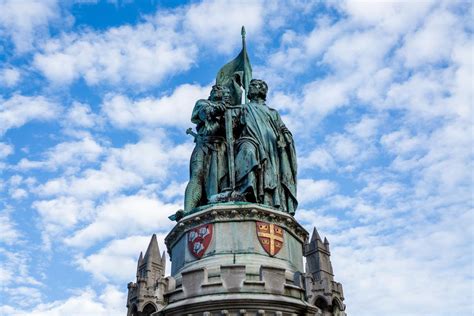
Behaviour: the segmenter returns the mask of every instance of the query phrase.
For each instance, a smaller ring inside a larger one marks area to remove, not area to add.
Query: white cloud
[[[24,189],[20,188],[15,188],[17,189],[12,190],[9,192],[12,198],[15,199],[22,199],[27,197],[28,196],[28,192]]]
[[[5,182],[6,186],[6,190],[11,198],[15,200],[25,199],[28,195],[28,191],[23,188],[20,186],[28,185],[27,181],[21,176],[19,175],[13,175]]]
[[[31,258],[26,252],[19,248],[21,241],[17,239],[15,243],[16,250],[10,251],[4,248],[0,247],[0,257],[2,264],[0,267],[0,283],[3,285],[0,288],[0,293],[4,291],[8,294],[7,287],[14,286],[39,286],[43,284],[31,275],[30,264]]]
[[[298,199],[299,203],[303,205],[310,202],[313,202],[322,198],[326,197],[331,194],[335,192],[337,187],[336,183],[328,180],[299,179],[298,180]]]
[[[91,273],[98,281],[105,282],[112,282],[120,284],[124,284],[133,280],[136,272],[138,255],[142,251],[144,255],[150,240],[151,236],[133,235],[126,238],[112,241],[95,253],[85,257],[80,257],[76,259],[77,264],[84,270]],[[157,237],[159,243],[160,255],[167,249],[163,242],[166,234],[158,234]],[[167,271],[169,274],[170,268],[168,259]],[[110,262],[115,262],[111,266]]]
[[[331,136],[329,141],[330,145],[328,145],[332,148],[335,155],[339,160],[349,161],[359,156],[358,155],[360,150],[358,145],[355,141],[343,134],[339,134],[337,135]]]
[[[0,36],[11,38],[18,52],[26,52],[32,48],[37,37],[48,33],[47,27],[50,21],[54,20],[59,18],[59,8],[56,0],[41,0],[28,1],[2,0],[0,3]]]
[[[324,148],[318,147],[313,150],[306,156],[298,159],[299,166],[303,169],[310,169],[316,167],[320,168],[321,170],[326,171],[332,169],[335,165],[334,159],[330,153]]]
[[[465,172],[467,166],[472,165],[472,154],[469,148],[473,138],[469,133],[470,125],[461,121],[445,123],[431,132],[419,132],[417,136],[404,129],[384,135],[381,139],[381,144],[385,146],[387,151],[393,153],[395,157],[391,165],[394,170],[400,172],[412,171],[417,192],[421,196],[433,194],[439,194],[446,197],[452,195],[463,196],[461,189],[472,186],[472,179],[470,174]]]
[[[182,167],[187,164],[192,150],[192,143],[187,143],[178,145],[167,142],[165,134],[158,130],[146,136],[143,140],[133,144],[128,144],[121,148],[110,148],[106,150],[105,157],[97,169],[90,167],[82,171],[69,174],[65,173],[36,186],[31,190],[42,197],[53,196],[70,196],[80,199],[94,199],[105,195],[109,197],[126,190],[131,190],[143,187],[145,190],[148,185],[155,186],[166,182],[170,175],[181,172],[173,167]],[[48,161],[56,165],[57,159],[66,157],[69,165],[74,165],[76,161],[68,159],[72,157],[66,152],[57,156],[52,154],[53,159]]]
[[[177,87],[171,95],[162,97],[158,99],[148,97],[137,100],[132,100],[124,95],[115,95],[111,94],[106,97],[102,105],[102,110],[115,126],[124,128],[129,127],[156,126],[172,126],[185,127],[191,125],[190,119],[192,110],[195,102],[199,99],[207,99],[210,92],[210,87],[204,87],[197,85],[184,84]]]
[[[187,165],[192,149],[191,143],[178,144],[168,143],[166,140],[166,134],[155,132],[152,139],[148,139],[149,136],[135,144],[128,144],[122,148],[112,150],[109,160],[115,163],[125,170],[136,173],[141,177],[147,179],[154,179],[164,181],[170,174],[173,167]]]
[[[402,47],[396,52],[405,62],[407,67],[425,66],[430,63],[440,62],[449,58],[453,47],[453,42],[458,34],[462,34],[461,25],[457,22],[457,17],[450,12],[444,10],[435,12],[428,16],[423,26],[407,36]]]
[[[106,194],[113,194],[125,188],[133,188],[143,183],[142,180],[136,173],[122,169],[112,162],[103,164],[100,170],[92,169],[85,170],[80,177],[75,176],[54,178],[39,186],[35,191],[42,196],[48,196],[65,194],[74,196],[80,198],[91,198]]]
[[[72,246],[84,247],[88,247],[97,242],[109,238],[113,236],[118,237],[126,236],[129,232],[153,233],[157,230],[163,230],[171,227],[172,223],[167,217],[179,210],[179,206],[174,204],[164,204],[155,198],[151,197],[136,195],[130,195],[128,196],[120,196],[112,199],[99,206],[96,211],[97,215],[91,223],[82,229],[74,233],[72,237],[66,239],[65,243]]]
[[[357,123],[350,123],[345,126],[346,132],[330,134],[326,136],[323,143],[311,151],[305,156],[301,158],[301,164],[303,169],[309,169],[317,167],[326,172],[334,169],[344,172],[351,172],[376,155],[376,149],[373,143],[374,138],[378,131],[377,127],[379,123],[377,119],[362,117]]]
[[[3,159],[7,157],[13,153],[14,152],[14,148],[13,146],[9,144],[3,143],[0,142],[0,159]]]
[[[197,52],[196,45],[176,31],[176,21],[165,16],[158,24],[144,23],[133,26],[123,26],[109,29],[104,32],[95,33],[91,31],[86,31],[81,34],[67,34],[57,39],[51,40],[44,45],[44,52],[35,54],[34,61],[35,67],[40,70],[47,79],[57,85],[68,84],[82,76],[89,85],[117,85],[125,83],[137,86],[149,87],[158,85],[163,79],[182,71],[189,69],[194,61]]]
[[[472,233],[466,234],[473,220],[471,211],[462,210],[442,217],[440,222],[428,224],[424,221],[413,225],[413,218],[407,218],[405,224],[406,230],[401,234],[396,233],[392,235],[392,231],[384,229],[380,231],[375,225],[363,227],[359,229],[340,230],[328,239],[337,245],[332,247],[332,261],[338,278],[344,285],[348,313],[374,315],[386,314],[395,315],[400,313],[399,304],[406,306],[407,315],[424,314],[432,314],[434,309],[439,310],[434,314],[443,314],[447,303],[450,307],[450,313],[463,314],[470,309],[471,301],[468,297],[460,297],[454,294],[459,292],[470,293],[471,283],[465,279],[470,273],[470,258],[464,257],[472,242]],[[375,300],[384,304],[375,304],[367,311],[368,305]],[[346,247],[339,243],[340,237],[345,239]],[[393,304],[392,297],[398,297],[397,304]],[[354,279],[354,275],[356,280],[348,286],[347,281]],[[416,282],[413,282],[413,275],[417,275]],[[445,277],[451,281],[445,282]],[[420,296],[421,291],[426,294]],[[358,293],[365,293],[361,297]]]
[[[40,289],[34,287],[20,286],[18,287],[13,287],[5,289],[10,295],[10,301],[23,308],[33,306],[38,304],[42,302],[43,295]],[[1,312],[1,306],[0,309]]]
[[[92,111],[89,105],[77,102],[73,102],[72,106],[68,109],[66,114],[67,120],[67,126],[71,125],[75,127],[90,128],[94,127],[100,120],[98,116],[94,113]]]
[[[196,61],[200,49],[229,53],[240,45],[240,26],[245,25],[248,31],[256,41],[265,26],[265,17],[269,10],[277,17],[279,12],[278,6],[263,2],[241,3],[230,1],[216,1],[210,0],[169,10],[158,10],[154,16],[145,16],[141,22],[133,26],[113,27],[101,32],[87,30],[78,34],[69,33],[48,41],[43,46],[43,51],[35,54],[34,65],[47,79],[56,85],[69,84],[79,78],[84,78],[88,85],[121,85],[125,83],[141,88],[148,88],[160,84],[163,80],[180,72],[188,70]],[[211,13],[213,18],[208,18]]]
[[[21,316],[19,315],[51,316],[76,315],[74,316],[86,315],[105,316],[116,315],[120,315],[126,312],[125,310],[124,303],[126,300],[126,294],[120,291],[115,287],[111,286],[107,286],[102,293],[98,293],[89,288],[84,289],[79,291],[75,294],[64,300],[53,301],[52,303],[40,304],[31,310],[21,310],[11,306],[5,305],[0,307],[0,312],[8,315]]]
[[[187,8],[183,18],[183,23],[186,30],[194,35],[198,42],[206,44],[221,52],[229,53],[234,50],[236,46],[240,45],[240,26],[245,25],[247,31],[254,39],[263,26],[265,12],[272,7],[260,1],[250,2],[222,1],[210,0],[194,4]]]
[[[426,142],[427,140],[425,135],[411,135],[408,130],[398,130],[391,133],[383,135],[380,142],[384,145],[387,152],[392,152],[399,155],[404,156],[408,155],[415,152],[422,150],[426,147]]]
[[[337,7],[350,17],[350,18],[357,26],[368,27],[379,27],[391,33],[404,33],[409,31],[418,26],[419,20],[424,18],[434,5],[436,1],[424,1],[416,2],[402,1],[366,2],[354,0],[350,0],[334,3]]]
[[[366,117],[362,117],[360,121],[346,126],[346,130],[351,134],[360,139],[368,140],[368,139],[372,138],[377,135],[378,130],[380,123],[378,119],[371,117],[364,116]]]
[[[315,116],[320,117],[324,117],[341,106],[347,105],[349,101],[349,94],[353,89],[353,82],[349,81],[340,81],[339,78],[331,77],[326,77],[328,78],[313,82],[305,86],[303,91],[304,95],[302,103],[303,109],[302,116],[307,115],[309,119]]]
[[[18,240],[21,235],[16,226],[12,221],[10,216],[8,212],[6,210],[2,210],[0,214],[0,232],[1,230],[0,238],[0,242],[2,243],[9,244],[13,244]]]
[[[79,220],[86,220],[90,215],[92,206],[90,201],[79,201],[71,197],[61,197],[57,199],[39,201],[35,202],[33,206],[37,209],[43,220],[49,223],[61,226],[61,228],[67,228],[73,226],[79,222]]]
[[[182,198],[184,195],[185,189],[188,182],[187,181],[180,183],[175,182],[177,181],[171,181],[171,182],[165,189],[160,192],[163,197],[169,200],[175,198]]]
[[[341,221],[336,217],[328,215],[322,215],[318,212],[314,210],[306,209],[302,208],[298,208],[298,212],[296,213],[296,217],[299,222],[304,225],[308,232],[312,235],[313,228],[316,227],[319,233],[325,232],[326,230],[330,230],[339,225],[341,225]],[[324,238],[324,234],[320,237]]]
[[[44,168],[52,170],[63,169],[75,171],[80,166],[83,164],[96,161],[104,152],[104,148],[93,139],[87,137],[79,141],[67,142],[60,143],[55,146],[44,154],[45,158],[44,160],[37,161],[33,161],[23,158],[16,166],[22,170],[26,170],[34,168]]]
[[[390,1],[377,4],[357,1],[346,1],[330,4],[345,14],[347,18],[332,22],[331,18],[323,15],[317,19],[313,30],[306,34],[295,34],[289,31],[282,37],[282,47],[268,58],[267,68],[263,71],[271,81],[275,81],[277,90],[283,83],[286,90],[290,78],[309,67],[320,68],[328,75],[317,75],[304,85],[298,84],[293,105],[290,109],[291,121],[304,122],[297,127],[304,130],[305,123],[320,121],[339,109],[357,106],[361,103],[379,109],[401,109],[427,115],[445,115],[455,113],[471,113],[473,108],[468,106],[472,96],[472,89],[465,86],[472,76],[472,59],[468,58],[469,39],[465,31],[468,23],[464,18],[454,14],[459,10],[463,10],[465,5],[461,3],[451,5],[426,1],[415,4],[406,2]],[[437,39],[417,50],[416,45],[422,45],[415,39],[419,36]],[[322,44],[313,49],[309,49],[317,38]],[[437,43],[443,43],[443,49],[433,49]],[[443,63],[449,66],[436,69],[437,63]],[[285,80],[275,79],[275,77],[287,78]],[[457,80],[453,82],[453,72]],[[380,12],[373,15],[369,12]]]
[[[38,212],[41,220],[40,224],[42,228],[42,233],[43,247],[46,249],[51,249],[52,243],[57,240],[63,240],[64,236],[73,228],[82,222],[86,222],[92,219],[95,211],[93,202],[89,200],[78,200],[72,197],[63,196],[50,200],[43,200],[35,201],[32,205]]]
[[[60,110],[58,105],[42,96],[34,96],[32,97],[15,94],[10,98],[6,100],[0,98],[0,136],[4,134],[8,129],[22,126],[23,125],[32,120],[50,120],[54,118],[59,114]]]
[[[0,69],[0,85],[2,85],[8,87],[12,87],[16,85],[20,79],[20,72],[18,69],[11,67],[6,67],[2,69]]]

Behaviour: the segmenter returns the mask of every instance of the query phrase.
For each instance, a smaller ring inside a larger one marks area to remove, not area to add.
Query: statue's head
[[[220,101],[225,100],[230,98],[230,90],[228,87],[220,85],[214,85],[210,93],[209,100],[212,101]]]
[[[257,98],[259,98],[263,100],[266,100],[266,98],[268,90],[268,86],[265,81],[258,79],[252,79],[250,82],[248,90],[247,96],[249,100],[253,100]]]

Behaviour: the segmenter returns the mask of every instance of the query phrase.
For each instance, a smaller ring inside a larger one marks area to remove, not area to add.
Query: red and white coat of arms
[[[189,231],[187,235],[189,251],[197,258],[199,259],[203,256],[211,241],[213,232],[213,224],[205,224],[194,228]]]
[[[257,234],[259,240],[261,244],[264,249],[270,256],[274,256],[280,251],[283,246],[284,238],[283,232],[283,228],[277,225],[263,222],[256,222]]]

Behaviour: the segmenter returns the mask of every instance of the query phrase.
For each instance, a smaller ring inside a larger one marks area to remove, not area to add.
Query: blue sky
[[[286,1],[208,1],[184,3],[169,1],[38,1],[0,0],[0,315],[125,315],[126,284],[134,279],[137,256],[146,247],[152,233],[157,233],[163,251],[163,238],[174,224],[166,218],[181,207],[193,142],[185,133],[195,100],[207,97],[218,69],[237,55],[241,46],[240,27],[246,25],[249,53],[255,77],[265,79],[270,86],[268,105],[279,110],[296,139],[299,168],[299,207],[296,217],[309,231],[314,225],[331,243],[333,265],[337,280],[343,283],[349,315],[471,315],[473,311],[473,176],[472,81],[473,77],[472,4],[467,1],[334,1],[328,2]]]

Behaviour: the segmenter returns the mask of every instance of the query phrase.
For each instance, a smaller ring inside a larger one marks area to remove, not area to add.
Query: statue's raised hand
[[[226,103],[221,101],[222,102],[215,102],[213,106],[214,108],[215,114],[223,114],[225,111],[227,107]]]

